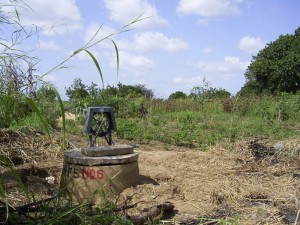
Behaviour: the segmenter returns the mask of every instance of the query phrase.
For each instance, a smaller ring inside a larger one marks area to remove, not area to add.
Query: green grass
[[[266,137],[275,140],[280,140],[299,135],[300,120],[300,95],[282,94],[275,98],[271,96],[265,96],[249,98],[241,98],[211,101],[204,102],[204,108],[199,107],[199,103],[189,99],[174,101],[156,101],[158,100],[145,101],[145,106],[148,113],[145,119],[139,115],[139,107],[140,99],[124,100],[127,106],[136,106],[134,107],[127,107],[116,108],[115,112],[117,124],[117,130],[116,135],[120,138],[143,144],[147,144],[152,140],[160,141],[166,144],[170,144],[194,148],[205,151],[210,147],[217,145],[226,145],[234,143],[238,140],[257,137]],[[16,129],[41,131],[43,128],[39,122],[35,111],[27,116],[12,122],[11,127]],[[66,121],[65,128],[66,132],[77,134],[83,134],[82,127],[84,123],[84,119],[82,115],[78,121]],[[57,107],[46,107],[52,109],[52,111],[42,112],[48,120],[57,121],[53,115],[58,115],[57,111],[59,111]],[[106,100],[109,106],[109,98]],[[72,109],[71,104],[67,108]],[[51,127],[55,130],[55,125]]]
[[[167,112],[150,115],[146,120],[141,118],[127,119],[118,118],[117,121],[118,127],[117,136],[124,139],[133,140],[142,143],[147,143],[152,140],[157,140],[165,143],[205,150],[209,147],[216,145],[221,145],[224,143],[233,143],[238,140],[246,138],[257,137],[268,137],[272,139],[279,140],[300,134],[296,129],[291,129],[291,123],[294,127],[296,124],[289,121],[279,121],[266,119],[262,116],[243,116],[238,113],[220,113],[194,112],[188,111],[186,112]]]
[[[16,129],[26,133],[27,132],[45,132],[45,128],[43,124],[41,123],[38,115],[34,112],[28,116],[20,119],[19,120],[15,120],[10,124],[10,128],[12,129]],[[49,130],[50,127],[50,126],[51,125],[47,124]]]

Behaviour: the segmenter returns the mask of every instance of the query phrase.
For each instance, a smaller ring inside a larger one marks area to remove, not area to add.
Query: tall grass
[[[152,140],[158,140],[168,144],[172,144],[205,150],[212,146],[233,143],[241,139],[257,137],[257,136],[268,137],[278,140],[300,134],[299,133],[300,120],[299,107],[300,94],[291,94],[283,93],[277,96],[254,96],[245,98],[237,97],[225,99],[218,99],[206,101],[204,105],[189,99],[184,99],[168,101],[164,100],[152,100],[145,103],[148,112],[147,119],[136,116],[132,118],[124,116],[117,119],[118,125],[118,129],[117,134],[120,138],[124,138],[138,142],[147,143]]]

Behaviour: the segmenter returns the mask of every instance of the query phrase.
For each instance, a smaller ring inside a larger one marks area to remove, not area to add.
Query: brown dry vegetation
[[[129,204],[138,203],[136,207],[125,212],[129,215],[141,215],[144,208],[148,208],[154,205],[170,202],[174,204],[174,212],[163,219],[160,223],[180,224],[222,224],[259,224],[300,224],[297,220],[297,213],[300,208],[299,200],[300,174],[300,163],[298,155],[294,150],[299,148],[300,140],[296,139],[286,141],[282,146],[289,146],[283,149],[274,148],[271,140],[263,139],[242,140],[230,149],[225,149],[221,147],[215,147],[206,152],[196,151],[186,148],[167,145],[157,142],[152,142],[147,145],[142,145],[135,150],[139,155],[140,180],[136,186],[126,189],[120,196],[120,202],[131,197]],[[46,198],[53,195],[58,189],[63,161],[59,138],[49,141],[46,136],[39,134],[28,134],[7,130],[0,130],[0,153],[10,159],[29,191],[34,193],[37,199]],[[14,176],[3,167],[1,167],[1,176],[10,202],[14,205],[21,205],[26,203],[26,198],[22,195]],[[82,147],[86,146],[86,138],[75,136],[68,136],[69,148]],[[54,184],[49,184],[45,178],[53,175],[55,179]],[[115,143],[129,143],[123,140],[115,140]]]

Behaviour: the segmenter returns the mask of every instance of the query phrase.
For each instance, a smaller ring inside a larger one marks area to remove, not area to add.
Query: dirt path
[[[134,196],[136,201],[145,201],[144,206],[147,207],[156,203],[162,203],[168,201],[173,203],[177,212],[176,217],[181,219],[184,218],[192,218],[198,215],[207,215],[215,209],[211,196],[218,193],[220,188],[224,189],[224,181],[228,182],[226,175],[234,164],[233,160],[227,155],[214,155],[206,153],[193,151],[185,149],[178,149],[171,151],[167,151],[159,148],[159,146],[153,146],[149,147],[142,147],[136,151],[139,153],[139,158],[140,174],[145,177],[144,182],[132,189],[127,191],[132,193],[140,193]],[[224,160],[229,163],[223,165]]]
[[[147,146],[142,146],[136,150],[139,154],[139,162],[141,181],[137,186],[123,191],[122,196],[133,196],[133,202],[140,202],[138,209],[131,213],[139,213],[144,208],[170,201],[175,205],[176,214],[170,219],[177,221],[193,221],[198,218],[214,218],[220,222],[223,220],[234,221],[238,224],[293,224],[296,219],[296,215],[300,205],[298,204],[300,179],[299,178],[299,168],[297,164],[287,164],[277,161],[272,156],[256,159],[249,151],[234,152],[223,149],[213,149],[208,152],[202,152],[176,147],[167,150],[162,143],[153,143]]]

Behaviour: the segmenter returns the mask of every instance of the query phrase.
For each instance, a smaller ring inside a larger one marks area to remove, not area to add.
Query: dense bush
[[[28,116],[32,113],[32,110],[30,106],[23,100],[22,96],[18,93],[12,93],[8,94],[0,94],[0,128],[8,128],[13,123]]]
[[[177,99],[183,99],[187,98],[187,96],[184,92],[180,91],[177,91],[171,94],[170,95],[168,98],[168,100]]]

